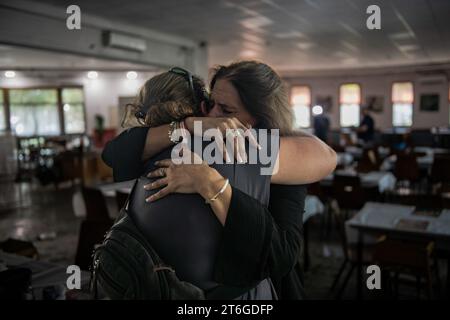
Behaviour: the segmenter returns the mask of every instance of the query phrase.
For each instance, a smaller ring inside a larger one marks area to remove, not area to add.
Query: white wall
[[[415,97],[413,109],[413,128],[429,128],[435,126],[449,126],[449,88],[450,68],[444,69],[438,68],[432,72],[443,75],[444,81],[439,84],[434,83],[428,84],[423,83],[422,80],[430,76],[417,72],[411,67],[409,71],[392,69],[388,70],[368,71],[364,75],[364,71],[356,72],[348,71],[350,72],[341,71],[328,74],[324,73],[317,75],[312,74],[306,76],[290,74],[284,78],[289,85],[309,85],[311,89],[312,99],[313,106],[318,95],[331,95],[333,99],[332,111],[328,114],[330,118],[333,128],[339,128],[339,86],[344,83],[355,82],[361,84],[362,102],[363,106],[366,102],[366,97],[370,95],[380,95],[384,96],[384,109],[382,113],[372,113],[376,123],[376,127],[380,129],[385,129],[392,128],[392,118],[391,87],[393,82],[400,81],[412,81],[414,85]],[[420,95],[423,93],[440,93],[440,108],[438,112],[420,112]]]
[[[106,127],[117,127],[119,123],[118,115],[118,101],[120,96],[135,96],[140,86],[154,74],[148,73],[138,73],[138,78],[135,80],[126,79],[126,72],[99,72],[98,78],[94,80],[88,79],[85,74],[69,75],[63,75],[50,72],[40,72],[40,77],[24,76],[18,73],[16,77],[12,79],[8,79],[1,75],[0,78],[0,88],[20,88],[46,86],[73,85],[82,85],[84,88],[87,125],[87,133],[91,134],[95,124],[95,115],[100,114],[104,116]]]

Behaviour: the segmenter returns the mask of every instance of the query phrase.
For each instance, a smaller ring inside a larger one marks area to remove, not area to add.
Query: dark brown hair
[[[289,104],[288,94],[283,82],[278,74],[269,65],[256,61],[243,61],[233,63],[227,66],[219,66],[215,68],[210,86],[212,91],[217,80],[221,79],[225,79],[231,82],[239,94],[240,98],[248,112],[256,119],[258,128],[273,129],[280,129],[280,135],[293,135],[293,130],[294,118],[292,110]]]

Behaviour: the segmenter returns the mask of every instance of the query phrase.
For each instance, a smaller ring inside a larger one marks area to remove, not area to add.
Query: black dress
[[[237,188],[233,188],[232,196],[226,224],[223,228],[220,244],[218,248],[214,273],[216,282],[227,284],[230,296],[234,294],[241,294],[243,287],[252,287],[259,281],[270,277],[276,289],[279,299],[299,299],[304,298],[301,277],[301,271],[299,262],[302,232],[302,220],[306,190],[306,186],[295,186],[271,185],[269,207]],[[114,179],[119,182],[137,178],[146,171],[146,166],[141,160],[142,151],[145,144],[148,128],[133,128],[126,131],[108,143],[103,152],[102,157],[106,164],[113,168]]]

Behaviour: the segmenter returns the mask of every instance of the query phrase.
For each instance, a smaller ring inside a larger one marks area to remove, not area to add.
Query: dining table
[[[377,188],[379,193],[381,193],[394,190],[397,180],[395,176],[391,172],[385,171],[375,171],[364,173],[359,173],[352,168],[347,168],[349,169],[337,170],[335,171],[320,181],[321,185],[328,187],[332,185],[335,174],[351,176],[358,176],[361,180],[361,184],[363,188]]]
[[[437,213],[429,212],[417,211],[415,206],[408,206],[396,204],[373,202],[368,202],[364,206],[355,216],[346,222],[346,228],[356,231],[357,253],[357,298],[362,299],[363,279],[362,261],[364,246],[364,235],[369,234],[383,234],[389,236],[418,240],[417,239],[432,241],[439,247],[450,252],[450,210],[443,210]],[[450,290],[450,258],[447,261],[447,290]]]

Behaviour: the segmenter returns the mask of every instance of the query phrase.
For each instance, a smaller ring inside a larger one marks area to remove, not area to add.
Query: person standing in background
[[[330,126],[330,122],[329,119],[324,112],[322,107],[318,106],[313,107],[317,109],[315,113],[313,109],[314,118],[313,123],[314,121],[314,135],[318,137],[321,140],[326,143],[328,143],[328,134]]]
[[[362,119],[360,125],[356,130],[357,132],[358,138],[364,146],[369,146],[373,144],[374,140],[374,134],[375,122],[370,113],[369,109],[367,107],[363,107],[365,108],[362,108]]]

